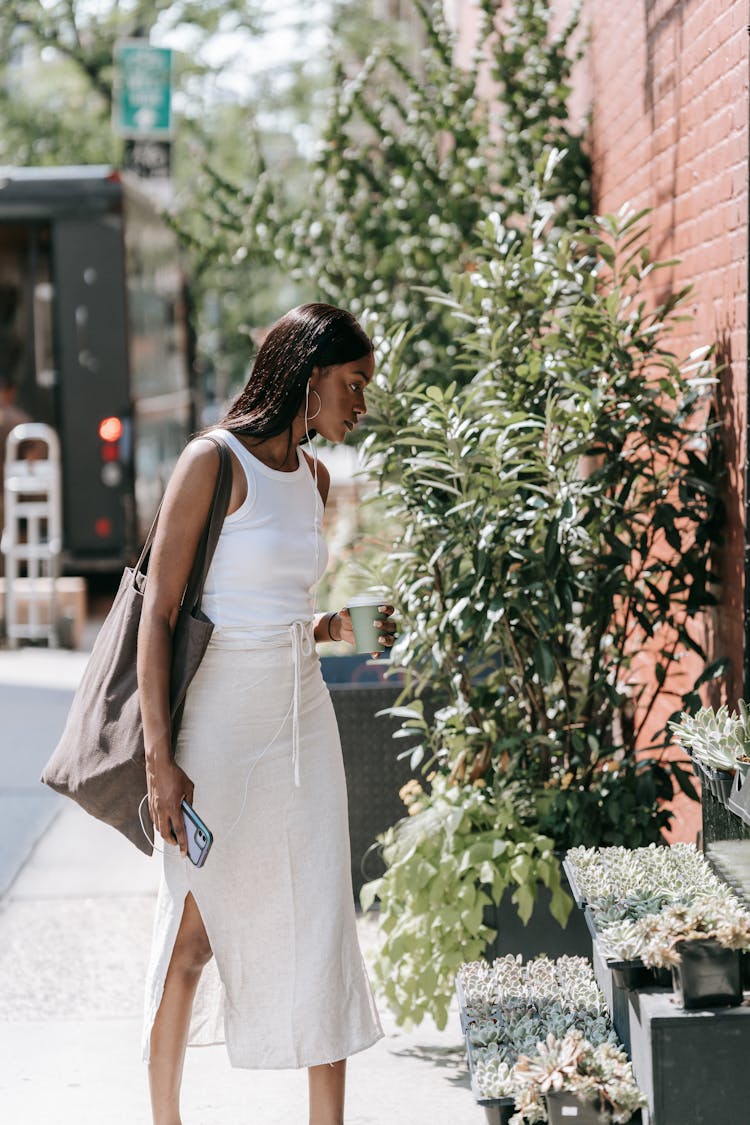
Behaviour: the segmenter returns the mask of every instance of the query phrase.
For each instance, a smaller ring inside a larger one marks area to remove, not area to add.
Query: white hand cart
[[[59,576],[62,538],[60,448],[57,434],[49,425],[34,422],[17,425],[7,437],[4,473],[4,526],[0,543],[5,565],[5,628],[7,643],[13,648],[22,638],[33,641],[46,640],[51,648],[58,644],[57,584]],[[40,457],[21,458],[21,445],[33,441],[35,450],[45,454]],[[19,612],[22,599],[24,612]]]

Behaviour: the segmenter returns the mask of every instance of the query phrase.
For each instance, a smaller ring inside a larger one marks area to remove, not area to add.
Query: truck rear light
[[[109,443],[117,443],[123,435],[123,425],[122,420],[118,417],[113,416],[105,418],[100,422],[98,432],[102,441]]]
[[[113,462],[118,460],[119,456],[119,448],[117,444],[106,444],[101,447],[100,453],[102,462]]]

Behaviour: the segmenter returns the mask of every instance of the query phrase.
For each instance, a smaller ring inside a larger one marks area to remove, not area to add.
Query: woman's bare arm
[[[219,453],[211,442],[197,440],[189,445],[181,456],[166,490],[148,566],[148,577],[138,637],[137,664],[139,695],[144,731],[149,807],[156,830],[168,841],[172,829],[182,852],[186,853],[186,841],[180,808],[183,797],[192,804],[194,784],[175,763],[172,755],[169,692],[173,632],[192,564],[208,515],[218,474]]]

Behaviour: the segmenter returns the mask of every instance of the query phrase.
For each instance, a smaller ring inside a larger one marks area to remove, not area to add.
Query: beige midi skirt
[[[214,956],[201,977],[189,1038],[194,1045],[225,1041],[232,1066],[251,1068],[296,1068],[333,1062],[369,1047],[383,1035],[358,944],[351,878],[345,775],[336,720],[308,627],[302,639],[285,632],[262,642],[237,631],[216,632],[187,695],[175,756],[195,785],[193,806],[215,837],[204,867],[196,868],[173,845],[163,844],[162,872],[146,986],[143,1054],[149,1059],[151,1034],[187,893],[195,896]]]

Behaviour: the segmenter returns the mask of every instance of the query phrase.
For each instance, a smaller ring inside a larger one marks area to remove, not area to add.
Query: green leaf
[[[524,924],[528,924],[533,912],[536,895],[536,884],[523,883],[517,887],[512,896],[512,901],[517,907],[519,917]]]
[[[362,886],[359,897],[362,911],[365,913],[371,908],[376,898],[379,894],[383,883],[383,878],[368,882]]]
[[[559,886],[553,890],[550,901],[550,912],[563,928],[567,927],[567,922],[573,906],[573,899]]]
[[[550,647],[546,641],[540,637],[535,644],[533,652],[533,657],[534,665],[541,680],[544,684],[551,683],[555,676],[556,672],[556,668],[553,654]]]

